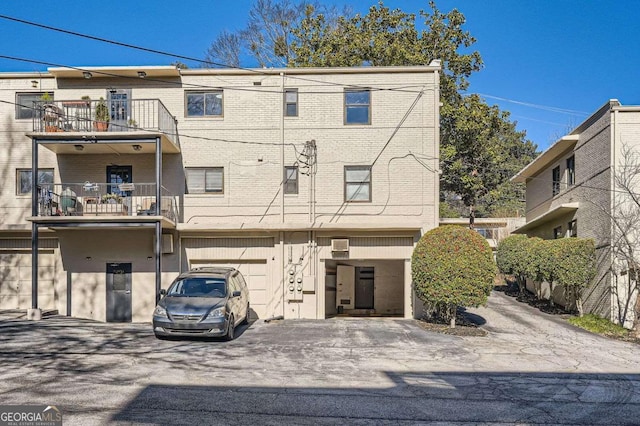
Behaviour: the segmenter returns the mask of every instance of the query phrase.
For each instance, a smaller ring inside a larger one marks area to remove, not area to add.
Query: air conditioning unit
[[[347,239],[332,239],[331,242],[331,251],[334,252],[348,252],[349,250],[349,240]]]

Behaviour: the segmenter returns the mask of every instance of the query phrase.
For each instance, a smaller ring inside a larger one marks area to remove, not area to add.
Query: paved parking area
[[[488,337],[457,337],[427,332],[409,319],[337,319],[318,321],[255,322],[242,330],[236,341],[156,341],[149,324],[114,325],[61,317],[32,322],[0,316],[0,400],[2,404],[54,404],[64,412],[64,425],[119,424],[310,424],[575,424],[640,425],[640,346],[594,336],[520,304],[502,294],[493,294],[487,307],[472,310],[485,321]]]

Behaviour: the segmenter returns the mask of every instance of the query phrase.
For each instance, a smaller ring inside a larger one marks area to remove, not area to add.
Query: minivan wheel
[[[229,319],[229,323],[227,333],[225,336],[225,340],[230,341],[234,339],[235,335],[235,326],[234,322],[235,322],[233,315],[231,315]]]
[[[250,306],[248,302],[247,304],[246,314],[241,324],[244,325],[245,325],[249,324]]]

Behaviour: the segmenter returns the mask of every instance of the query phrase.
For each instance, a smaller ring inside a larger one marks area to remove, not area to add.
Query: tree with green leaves
[[[428,1],[428,10],[419,10],[417,14],[386,7],[382,1],[370,7],[366,14],[343,13],[339,15],[333,10],[326,10],[313,3],[292,3],[288,0],[257,0],[250,13],[249,25],[234,38],[231,33],[222,33],[218,41],[212,44],[208,58],[226,58],[234,67],[241,56],[224,51],[238,52],[244,46],[262,66],[322,67],[369,66],[404,66],[429,64],[434,59],[442,60],[442,72],[440,80],[441,102],[441,167],[443,171],[441,189],[445,193],[451,193],[473,211],[486,216],[522,212],[523,185],[511,183],[507,180],[536,156],[536,146],[525,139],[525,132],[518,132],[508,113],[488,105],[478,96],[465,96],[470,76],[482,68],[482,59],[479,52],[471,49],[476,39],[463,27],[467,19],[456,8],[446,13],[438,9],[434,1]],[[418,18],[424,23],[424,29],[419,30]]]
[[[457,306],[473,307],[484,305],[493,286],[497,270],[489,244],[480,234],[467,228],[453,225],[437,227],[423,235],[414,249],[411,266],[416,295],[428,305],[444,307],[449,316],[451,328],[455,327]]]

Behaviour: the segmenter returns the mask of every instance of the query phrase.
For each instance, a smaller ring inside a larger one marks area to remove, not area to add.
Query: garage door
[[[10,252],[8,253],[0,253],[0,309],[26,309],[31,307],[31,254],[23,252]],[[40,253],[39,258],[38,303],[41,308],[46,309],[53,309],[55,306],[54,293],[54,275],[55,271],[53,254]]]
[[[237,261],[235,262],[211,260],[198,260],[191,262],[191,267],[218,266],[232,267],[238,269],[244,277],[249,289],[250,297],[250,302],[252,311],[252,319],[256,317],[265,319],[266,315],[267,294],[266,283],[266,260]]]

